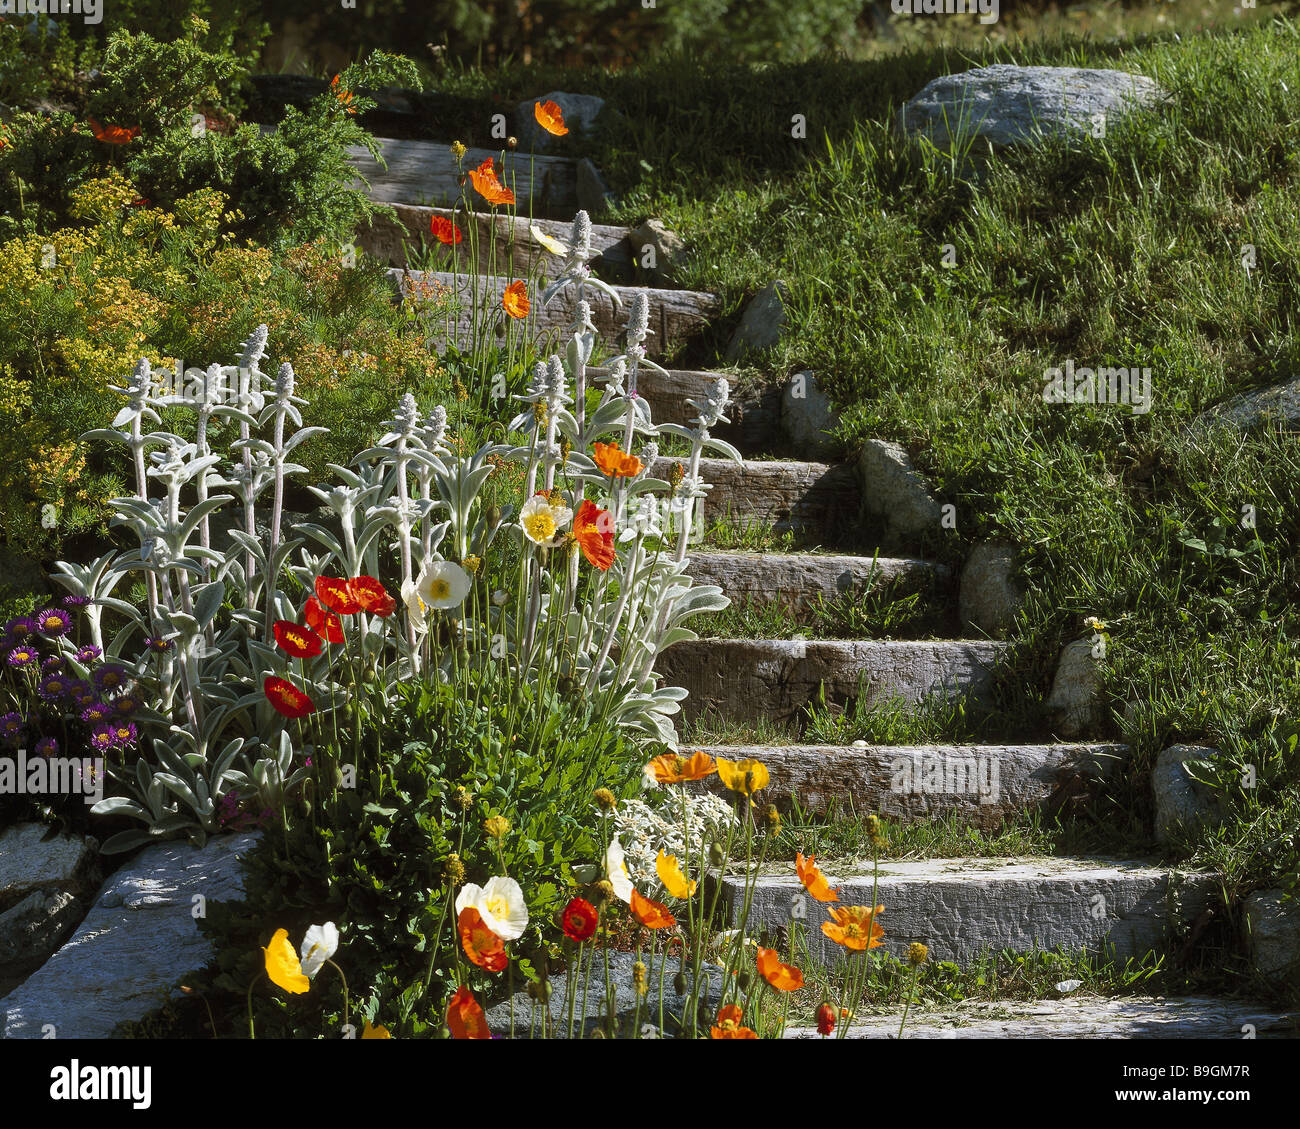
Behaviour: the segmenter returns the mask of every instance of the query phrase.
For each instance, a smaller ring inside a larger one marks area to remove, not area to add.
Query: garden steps
[[[1066,996],[1062,998],[1027,1001],[995,1001],[967,1000],[938,1012],[912,1013],[908,1019],[903,1039],[1240,1039],[1244,1037],[1300,1037],[1300,1011],[1281,1009],[1275,1005],[1204,997],[1126,997],[1113,999],[1083,996]],[[897,1015],[860,1016],[843,1036],[850,1039],[896,1039],[902,1010]],[[821,1039],[815,1027],[788,1027],[783,1036],[788,1039]],[[1164,1081],[1154,1088],[1166,1089]]]
[[[466,212],[462,209],[397,203],[392,205],[397,220],[378,214],[358,232],[357,246],[390,267],[408,267],[405,243],[420,245],[422,239],[445,256],[453,251],[463,266],[469,266],[472,240],[476,241],[483,270],[525,279],[532,271],[540,271],[552,278],[558,276],[564,257],[549,252],[533,235],[530,228],[535,226],[547,235],[567,245],[572,226],[570,222],[513,216],[507,213]],[[629,275],[634,266],[628,228],[591,224],[592,265],[603,274]],[[438,243],[430,237],[430,221],[435,215],[454,220],[462,233],[462,241],[453,248]]]
[[[650,337],[646,341],[647,355],[658,356],[703,329],[721,304],[716,295],[684,290],[648,289]],[[468,344],[472,335],[475,313],[472,300],[474,278],[449,272],[406,271],[390,268],[388,274],[399,294],[407,276],[415,287],[426,281],[464,294],[463,308],[456,313],[455,337],[459,343]],[[569,327],[577,304],[576,289],[570,286],[544,307],[534,296],[529,316],[535,341],[550,336],[557,348],[569,338]],[[603,336],[611,340],[624,334],[631,298],[643,288],[615,287],[623,306],[616,311],[610,298],[590,287],[587,291],[593,322]],[[512,320],[501,309],[501,297],[512,280],[505,276],[478,276],[480,310],[499,324]],[[429,330],[435,341],[440,335],[441,318],[436,314],[429,317]]]
[[[913,558],[872,557],[827,553],[689,551],[689,573],[698,584],[715,584],[738,606],[778,605],[792,612],[805,611],[822,600],[829,602],[849,595],[863,595],[879,585],[897,583],[916,590],[947,580],[950,571],[941,564]]]
[[[1138,958],[1150,950],[1165,951],[1171,939],[1218,901],[1220,877],[1209,872],[1176,872],[1148,861],[1058,857],[1033,858],[967,858],[882,861],[875,898],[885,908],[880,917],[883,949],[902,959],[913,941],[927,945],[930,960],[966,963],[984,950],[1026,952],[1037,949],[1101,955],[1112,948],[1117,959]],[[754,936],[764,929],[785,943],[793,913],[803,915],[809,960],[832,967],[846,951],[824,935],[819,925],[830,918],[823,906],[808,897],[791,863],[757,876],[746,929]],[[871,864],[817,862],[843,905],[870,905],[873,889]],[[719,879],[721,903],[732,927],[739,923],[744,891],[744,877],[727,875]]]
[[[991,689],[994,664],[1006,644],[989,641],[916,641],[767,639],[701,639],[673,644],[659,655],[655,668],[666,684],[686,688],[690,695],[682,704],[682,718],[689,723],[709,713],[728,721],[753,721],[757,716],[784,723],[796,719],[803,709],[816,703],[823,688],[828,706],[848,706],[863,693],[867,705],[883,705],[895,698],[914,706],[933,696],[967,694],[981,698]]]
[[[448,144],[427,141],[375,138],[387,168],[381,167],[364,146],[347,146],[347,155],[360,176],[369,184],[357,183],[376,202],[395,204],[424,204],[443,207],[453,206],[461,197],[460,175],[478,167],[486,158],[501,159],[501,149],[469,148],[458,166]],[[515,192],[517,211],[525,215],[559,214],[559,218],[571,219],[578,206],[578,161],[571,158],[513,153],[506,156],[502,183]]]
[[[993,830],[1026,810],[1037,809],[1050,813],[1086,800],[1130,753],[1126,745],[1090,743],[1074,744],[884,746],[884,745],[703,746],[705,754],[730,760],[758,759],[769,768],[768,797],[782,807],[795,795],[801,810],[815,814],[863,815],[870,812],[906,822],[953,817],[982,830]],[[721,791],[715,776],[708,782]]]
[[[853,466],[799,461],[745,460],[742,464],[728,459],[700,459],[701,479],[712,487],[697,505],[697,518],[707,525],[727,519],[743,526],[770,527],[776,533],[801,530],[824,534],[843,524],[844,518],[856,518],[861,490]],[[658,459],[651,468],[651,476],[665,480],[676,463],[686,466],[686,460],[669,456]]]

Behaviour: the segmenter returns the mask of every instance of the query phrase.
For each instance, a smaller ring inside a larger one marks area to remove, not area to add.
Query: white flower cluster
[[[715,794],[674,787],[660,793],[664,798],[653,807],[643,799],[622,800],[613,814],[615,832],[625,851],[625,862],[631,878],[643,891],[658,885],[656,860],[660,850],[675,857],[685,871],[688,857],[695,864],[711,839],[725,837],[727,827],[734,822],[734,815],[729,805]]]

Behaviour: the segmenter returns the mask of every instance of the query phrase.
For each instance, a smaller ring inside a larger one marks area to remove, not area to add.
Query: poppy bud
[[[723,866],[725,862],[725,855],[720,845],[715,842],[710,844],[709,853],[710,864],[717,867]]]
[[[616,806],[616,798],[610,789],[601,787],[595,790],[593,794],[594,799],[603,812],[613,810]]]
[[[643,961],[638,960],[633,964],[632,977],[634,990],[638,996],[646,996],[648,989],[647,968]]]
[[[516,149],[518,143],[516,137],[512,136],[507,138],[507,148],[512,151]]]
[[[836,1023],[836,1013],[829,1003],[823,1003],[817,1011],[816,1015],[818,1032],[823,1036],[829,1036],[834,1030]]]
[[[466,173],[461,173],[457,180],[458,186],[463,188],[467,182],[468,178]]]
[[[452,1039],[452,1034],[449,1028],[445,1024],[438,1029],[437,1037],[441,1039]]]
[[[747,970],[740,972],[738,979],[738,985],[741,991],[747,992],[750,987],[752,979],[751,975]]]
[[[444,864],[443,870],[447,883],[453,887],[461,885],[464,881],[466,876],[465,868],[458,854],[453,853],[448,856]]]
[[[676,994],[683,997],[687,992],[688,988],[687,978],[684,972],[680,971],[674,976],[673,983],[673,987]]]
[[[529,983],[527,991],[530,998],[540,1003],[544,1003],[549,1001],[552,989],[550,983],[546,981],[534,981]]]
[[[488,509],[486,516],[487,521],[490,528],[495,528],[501,523],[502,512],[500,507],[494,505]]]

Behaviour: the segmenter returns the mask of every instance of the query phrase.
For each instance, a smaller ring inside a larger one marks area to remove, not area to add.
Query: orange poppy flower
[[[574,897],[566,907],[562,915],[562,923],[565,936],[576,942],[584,942],[592,937],[597,929],[598,915],[594,906],[581,897]]]
[[[446,1020],[454,1038],[491,1039],[482,1007],[477,1002],[468,987],[461,986],[449,1002]]]
[[[802,974],[798,968],[780,962],[777,950],[759,947],[757,954],[757,969],[770,986],[780,991],[792,991],[801,988],[804,982]]]
[[[722,1007],[718,1013],[717,1024],[711,1027],[710,1033],[711,1039],[757,1039],[756,1032],[749,1028],[741,1025],[742,1008],[733,1004]]]
[[[308,600],[304,608],[304,618],[308,626],[329,643],[342,643],[344,638],[339,617],[324,607],[314,594]]]
[[[556,136],[562,136],[568,134],[569,130],[564,122],[561,107],[555,102],[550,99],[545,102],[536,102],[534,112],[536,121],[549,133]]]
[[[665,906],[645,897],[634,888],[631,890],[630,906],[632,914],[644,926],[655,929],[674,926],[676,922],[674,917]]]
[[[273,626],[273,632],[278,646],[290,655],[297,658],[313,657],[322,654],[323,640],[313,629],[285,620],[276,620]]]
[[[676,754],[666,754],[653,759],[648,765],[657,783],[666,784],[700,780],[712,774],[715,770],[713,759],[702,751],[697,751],[686,761]]]
[[[470,171],[469,176],[474,188],[490,203],[494,205],[515,203],[514,193],[503,185],[497,175],[492,158],[488,156],[477,168]]]
[[[594,461],[603,473],[612,477],[632,477],[640,473],[644,469],[644,465],[639,458],[622,451],[617,444],[606,444],[597,442],[593,445]]]
[[[868,906],[839,906],[828,909],[834,920],[822,923],[822,931],[830,939],[850,950],[859,951],[880,946],[884,930],[875,919],[878,914],[884,911],[884,905],[877,905],[874,911]]]
[[[275,676],[268,676],[264,682],[264,692],[274,708],[282,715],[291,719],[299,719],[313,712],[316,708],[310,697],[286,680]]]
[[[819,1008],[816,1014],[818,1032],[823,1036],[828,1036],[833,1033],[837,1018],[835,1011],[829,1003],[823,1003]]]
[[[603,571],[608,569],[615,560],[614,535],[612,519],[608,511],[598,509],[590,500],[584,499],[573,521],[573,534],[584,556],[595,567]]]
[[[816,900],[822,902],[835,902],[839,901],[837,892],[829,887],[828,881],[815,864],[815,855],[806,858],[800,853],[796,854],[796,870],[801,881],[808,893]]]
[[[356,114],[356,109],[351,105],[353,98],[352,93],[345,88],[339,88],[339,76],[335,75],[331,82],[331,88],[335,93],[336,98],[349,114]]]
[[[315,586],[316,594],[322,604],[332,611],[341,615],[353,615],[362,609],[353,591],[351,581],[346,578],[316,577]]]
[[[515,281],[508,286],[503,294],[502,305],[508,315],[516,319],[522,319],[526,317],[530,308],[526,285],[523,281]]]
[[[96,119],[87,117],[87,121],[96,140],[111,144],[127,144],[140,134],[140,127],[101,126]]]
[[[472,906],[465,906],[458,918],[458,931],[466,955],[473,964],[492,972],[503,971],[508,966],[503,940],[485,924],[478,910]]]
[[[396,601],[376,578],[366,576],[350,579],[350,588],[352,595],[362,610],[384,618],[390,616],[396,610]]]
[[[448,217],[435,214],[431,217],[430,226],[430,231],[439,242],[445,245],[455,245],[462,241],[462,234],[458,226]]]

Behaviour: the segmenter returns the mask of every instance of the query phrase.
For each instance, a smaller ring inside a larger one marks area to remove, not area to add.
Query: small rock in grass
[[[987,542],[974,547],[961,574],[959,604],[961,620],[966,629],[983,636],[1004,639],[1023,601],[1023,591],[1015,579],[1016,555],[1013,546]]]
[[[829,399],[821,389],[814,374],[806,370],[793,375],[782,394],[781,425],[787,439],[801,458],[820,461],[831,455],[837,447],[836,442],[828,432],[834,428],[838,418]]]
[[[1167,842],[1177,829],[1190,833],[1221,821],[1224,815],[1222,799],[1211,787],[1200,783],[1195,779],[1185,762],[1192,760],[1210,760],[1219,755],[1217,749],[1192,745],[1172,745],[1159,754],[1152,775],[1152,783],[1155,805],[1155,831],[1158,841]]]
[[[751,351],[763,351],[772,347],[776,344],[787,321],[786,305],[789,300],[789,288],[783,280],[777,280],[755,295],[746,308],[729,344],[726,354],[727,360],[732,361]]]
[[[1105,712],[1098,661],[1093,655],[1093,642],[1089,639],[1080,639],[1066,645],[1062,650],[1050,695],[1045,705],[1047,709],[1055,714],[1055,729],[1063,737],[1072,739],[1099,727],[1105,719]]]

